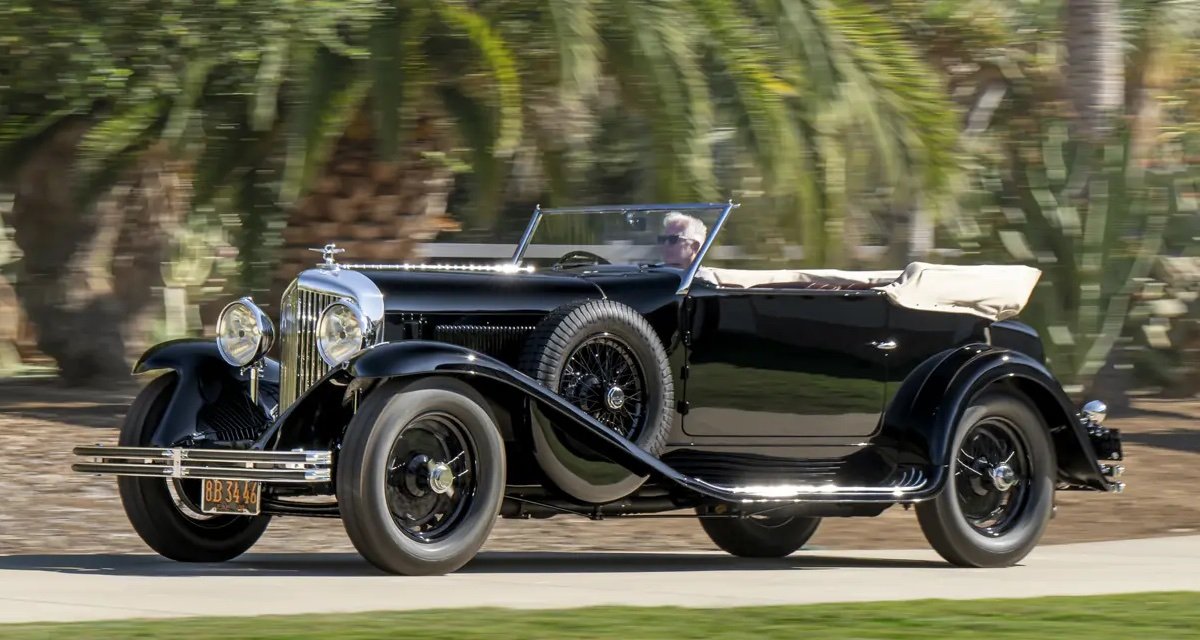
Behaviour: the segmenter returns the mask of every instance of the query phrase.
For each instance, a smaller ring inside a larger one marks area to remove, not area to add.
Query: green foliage
[[[948,58],[972,60],[983,70],[953,81],[978,94],[975,84],[1001,85],[1004,99],[991,117],[968,120],[969,180],[960,194],[962,217],[950,222],[966,251],[964,261],[1020,261],[1042,269],[1044,275],[1024,317],[1042,333],[1053,370],[1076,391],[1092,386],[1103,366],[1128,361],[1121,345],[1137,338],[1152,316],[1143,303],[1154,267],[1168,249],[1169,230],[1181,219],[1196,216],[1192,197],[1199,168],[1187,149],[1192,143],[1184,101],[1170,93],[1187,85],[1179,70],[1198,60],[1196,48],[1180,44],[1197,34],[1182,3],[1128,2],[1123,18],[1127,46],[1125,123],[1101,143],[1087,142],[1078,134],[1076,115],[1065,99],[1070,89],[1055,53],[1064,49],[1064,32],[1050,2],[1017,7],[1002,4],[897,2],[910,29],[926,29],[930,44]],[[1153,348],[1135,357],[1153,356]]]
[[[534,188],[561,199],[715,199],[746,190],[746,181],[762,184],[765,205],[792,234],[804,233],[819,262],[840,214],[857,193],[881,180],[900,198],[910,198],[906,175],[923,175],[920,189],[940,189],[951,166],[954,119],[924,64],[883,16],[864,2],[817,0],[732,4],[710,0],[678,0],[650,3],[616,0],[446,2],[426,0],[231,0],[195,3],[184,0],[117,0],[103,4],[13,0],[0,13],[0,101],[0,151],[17,167],[23,146],[71,115],[93,123],[81,150],[85,169],[101,182],[153,140],[166,137],[176,152],[203,162],[219,158],[226,164],[197,171],[199,205],[226,183],[238,162],[265,160],[257,147],[270,138],[285,160],[277,191],[281,207],[295,201],[316,176],[343,131],[363,107],[369,108],[376,147],[383,158],[396,158],[418,114],[449,113],[471,164],[474,189],[467,213],[474,227],[490,226],[506,195],[505,185],[522,153],[539,155],[542,181]],[[650,179],[620,180],[639,193],[609,194],[589,177],[626,161],[607,157],[600,128],[619,119],[641,153],[630,169]],[[736,163],[717,179],[714,131],[740,131]],[[865,132],[871,143],[855,142]]]
[[[1169,219],[1180,214],[1181,194],[1191,188],[1194,177],[1185,165],[1161,165],[1147,172],[1130,160],[1128,140],[1100,148],[1070,140],[1064,123],[1047,123],[1043,138],[1012,143],[1008,164],[991,167],[993,200],[963,238],[987,248],[994,237],[1001,244],[983,256],[1002,261],[1018,260],[1043,269],[1044,275],[1023,318],[1035,325],[1043,336],[1050,365],[1066,384],[1081,387],[1089,383],[1103,366],[1122,332],[1139,283],[1149,275],[1161,252]]]

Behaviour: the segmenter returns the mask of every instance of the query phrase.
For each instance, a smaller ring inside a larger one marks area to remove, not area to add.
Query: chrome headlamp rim
[[[349,358],[335,359],[326,352],[324,341],[320,337],[320,330],[329,312],[336,307],[344,307],[354,316],[360,327],[359,346],[351,355],[366,346],[371,334],[371,324],[369,319],[358,304],[354,300],[347,298],[341,298],[329,304],[318,314],[316,326],[316,345],[318,354],[326,364],[332,367],[340,364]]]
[[[224,361],[232,366],[241,367],[251,366],[261,360],[270,349],[274,342],[276,334],[274,325],[270,318],[259,306],[255,304],[250,296],[245,296],[227,304],[219,313],[216,325],[217,335],[215,341],[220,355]],[[239,306],[245,307],[258,326],[260,335],[254,353],[244,362],[240,361],[228,351],[222,339],[222,327],[229,313],[233,308]]]

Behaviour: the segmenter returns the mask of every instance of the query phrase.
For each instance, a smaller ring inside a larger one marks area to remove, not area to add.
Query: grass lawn
[[[957,601],[924,600],[907,602],[711,609],[603,607],[568,610],[530,611],[487,609],[238,618],[203,618],[180,620],[139,620],[61,624],[0,625],[0,638],[214,638],[340,638],[351,639],[416,637],[425,640],[457,640],[489,638],[558,639],[714,638],[791,639],[807,637],[826,638],[951,638],[955,637],[1002,638],[1200,638],[1200,592],[1083,597]]]

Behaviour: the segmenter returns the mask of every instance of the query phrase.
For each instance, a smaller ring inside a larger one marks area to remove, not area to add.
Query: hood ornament
[[[320,248],[309,248],[308,250],[322,253],[323,262],[321,266],[328,269],[336,269],[338,265],[335,260],[335,255],[346,252],[344,248],[339,248],[333,243],[329,243]]]

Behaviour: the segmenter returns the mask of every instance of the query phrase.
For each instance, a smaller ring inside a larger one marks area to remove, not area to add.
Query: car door
[[[769,288],[733,289],[703,286],[693,288],[685,305],[685,320],[690,328],[684,386],[684,431],[691,436],[726,436],[866,437],[877,429],[886,393],[887,301],[880,292]]]

